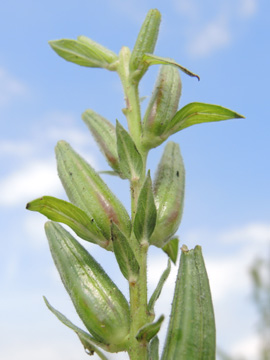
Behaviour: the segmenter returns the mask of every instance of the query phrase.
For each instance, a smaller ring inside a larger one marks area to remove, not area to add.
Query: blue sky
[[[224,349],[233,355],[245,355],[246,359],[255,360],[258,341],[256,330],[257,314],[252,302],[248,269],[255,256],[264,256],[269,249],[270,233],[269,157],[270,153],[268,109],[269,99],[269,18],[270,4],[265,0],[204,0],[179,0],[153,1],[149,0],[55,1],[1,1],[0,96],[0,202],[1,224],[0,281],[1,286],[0,309],[0,355],[4,360],[25,359],[87,359],[76,336],[57,321],[44,305],[41,295],[46,295],[52,304],[76,323],[80,322],[60,281],[51,259],[43,229],[44,219],[40,214],[25,212],[25,204],[36,197],[47,195],[66,198],[57,175],[54,153],[54,147],[58,139],[65,139],[99,171],[108,168],[81,119],[81,113],[89,107],[114,122],[116,118],[124,124],[124,120],[121,110],[124,104],[121,86],[116,74],[104,70],[83,68],[60,59],[48,46],[48,40],[85,35],[118,52],[123,44],[132,48],[143,19],[150,8],[158,8],[162,14],[162,24],[155,53],[160,56],[171,57],[201,76],[201,82],[182,74],[183,90],[180,106],[196,101],[218,104],[232,109],[244,115],[246,119],[194,126],[174,135],[171,139],[180,144],[186,167],[186,196],[183,220],[178,233],[182,242],[191,247],[197,244],[202,245],[212,288],[217,324],[217,342]],[[86,243],[86,247],[102,263],[109,274],[127,294],[127,289],[110,254]],[[157,275],[166,267],[166,256],[152,248],[149,269],[149,286],[152,290],[158,279]],[[168,315],[175,278],[174,269],[158,304],[158,312]],[[106,176],[105,180],[128,208],[128,183]],[[142,81],[141,96],[150,96],[159,67],[153,66]],[[153,173],[162,151],[162,147],[151,152],[148,165]],[[166,324],[161,333],[165,337]],[[125,359],[119,355],[111,359]]]

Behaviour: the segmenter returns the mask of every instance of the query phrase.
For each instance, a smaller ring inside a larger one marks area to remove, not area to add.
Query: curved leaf
[[[61,313],[53,307],[51,305],[46,298],[47,297],[43,297],[46,305],[51,312],[65,325],[74,331],[78,336],[80,340],[83,345],[86,352],[90,355],[94,355],[95,352],[98,356],[99,356],[101,360],[108,360],[108,358],[99,350],[97,346],[104,348],[104,344],[98,342],[87,333],[76,326]],[[104,349],[108,351],[107,347]]]
[[[204,103],[195,102],[187,105],[180,109],[174,116],[168,124],[166,129],[167,137],[175,133],[188,127],[196,124],[219,121],[237,118],[243,118],[245,117],[231,110],[221,106],[217,105],[208,104]]]
[[[186,74],[192,77],[196,77],[199,81],[200,79],[200,77],[196,74],[187,69],[174,61],[173,59],[167,58],[162,57],[147,53],[145,53],[143,57],[143,59],[149,66],[152,65],[161,65],[159,64],[166,65],[171,65],[175,66],[185,73]]]
[[[40,198],[29,202],[26,206],[27,209],[33,211],[37,211],[44,215],[49,219],[54,221],[63,223],[69,226],[77,235],[83,239],[99,245],[104,248],[106,248],[109,250],[113,250],[109,240],[106,239],[98,227],[93,217],[89,217],[84,211],[72,204],[63,200],[48,196],[44,196]]]

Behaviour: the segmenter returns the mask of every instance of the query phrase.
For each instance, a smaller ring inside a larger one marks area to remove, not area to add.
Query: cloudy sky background
[[[270,234],[269,209],[270,154],[268,109],[269,99],[269,16],[270,6],[268,0],[172,0],[162,1],[142,0],[65,1],[61,0],[33,1],[10,0],[1,3],[0,94],[0,197],[1,231],[0,274],[0,357],[6,360],[62,359],[71,360],[88,358],[74,334],[49,313],[42,299],[44,294],[55,307],[76,323],[80,322],[60,281],[51,259],[43,229],[44,219],[41,215],[25,211],[25,203],[46,194],[66,199],[57,175],[53,148],[59,139],[65,139],[99,171],[108,168],[79,115],[87,108],[91,108],[114,122],[116,118],[125,124],[121,109],[124,105],[121,86],[116,74],[104,70],[83,68],[66,62],[58,57],[47,44],[48,40],[85,35],[118,52],[123,44],[132,48],[141,24],[148,10],[157,7],[162,13],[162,24],[155,54],[172,58],[201,76],[201,82],[182,74],[183,90],[181,106],[193,101],[199,101],[222,105],[245,115],[246,119],[197,126],[186,129],[170,138],[180,144],[186,167],[186,200],[183,220],[178,233],[182,241],[190,248],[198,244],[202,246],[211,284],[216,315],[218,345],[232,355],[255,360],[258,346],[257,324],[258,316],[251,297],[251,285],[248,270],[257,256],[265,256],[269,251]],[[85,242],[87,247],[126,294],[128,290],[111,255]],[[166,264],[166,256],[156,249],[150,249],[149,284],[150,294]],[[176,271],[176,267],[172,272],[157,306],[157,314],[164,313],[168,318]],[[105,180],[128,208],[128,183],[106,176]],[[142,81],[141,96],[150,96],[158,68],[153,66]],[[151,152],[148,167],[154,172],[162,151],[162,147]],[[161,342],[167,332],[165,323],[161,333]],[[125,359],[118,354],[110,359]]]

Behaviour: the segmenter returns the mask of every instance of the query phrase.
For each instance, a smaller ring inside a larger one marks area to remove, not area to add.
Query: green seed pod
[[[153,189],[157,213],[156,227],[150,239],[151,244],[162,248],[175,233],[179,226],[182,217],[184,196],[185,176],[184,166],[180,150],[179,145],[173,142],[168,142],[166,146],[162,157],[158,166],[157,172],[155,176]]]
[[[145,19],[141,28],[134,47],[131,55],[130,62],[130,71],[134,73],[134,77],[137,81],[143,76],[149,66],[146,62],[143,61],[143,57],[145,53],[153,53],[154,51],[158,35],[160,22],[161,20],[161,16],[160,12],[156,9],[150,9]]]
[[[110,239],[111,227],[111,220],[115,223],[126,236],[129,237],[131,225],[129,216],[126,210],[122,204],[110,190],[101,178],[89,164],[75,152],[69,144],[64,141],[59,141],[56,147],[56,156],[59,176],[65,189],[70,201],[83,210],[88,216],[93,217],[98,227],[99,227],[106,239]]]
[[[45,229],[53,259],[66,289],[69,294],[78,314],[88,330],[97,341],[107,344],[124,345],[129,332],[130,320],[130,312],[128,303],[124,296],[98,263],[94,259],[61,225],[53,222],[46,222]]]
[[[103,117],[92,110],[88,109],[82,114],[82,118],[85,123],[90,130],[99,147],[101,151],[104,155],[109,165],[119,174],[120,174],[118,155],[117,151],[116,136],[116,132],[115,128],[112,123]]]
[[[168,327],[167,336],[161,360],[195,359],[206,360],[213,360],[216,358],[215,353],[215,321],[210,289],[206,270],[200,245],[189,251],[186,246],[183,246],[176,284],[171,313],[170,322]]]
[[[182,87],[181,80],[178,69],[174,66],[168,65],[162,65],[154,89],[153,93],[143,119],[143,143],[145,147],[149,149],[157,146],[163,142],[164,140],[162,136],[168,124],[177,111]]]

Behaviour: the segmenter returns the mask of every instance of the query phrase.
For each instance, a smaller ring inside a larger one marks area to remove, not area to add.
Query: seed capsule
[[[143,75],[149,66],[147,63],[143,61],[143,57],[145,53],[153,53],[156,43],[158,35],[160,22],[161,20],[161,16],[160,12],[156,9],[151,9],[148,13],[141,28],[134,47],[131,55],[130,62],[130,70],[134,72],[134,76],[138,81]]]
[[[71,202],[85,211],[88,216],[93,217],[106,239],[110,239],[111,220],[115,223],[126,236],[130,236],[130,219],[126,210],[122,204],[110,190],[101,178],[89,164],[75,152],[69,144],[64,141],[59,141],[56,147],[56,153],[59,176]]]
[[[145,147],[149,149],[157,146],[165,140],[162,136],[168,124],[175,114],[178,107],[182,87],[181,80],[178,69],[174,66],[167,65],[163,65],[160,70],[154,89],[153,93],[143,119],[143,142]]]
[[[186,246],[182,246],[182,251],[176,284],[169,326],[168,327],[167,336],[161,360],[195,359],[210,360],[215,360],[215,322],[211,294],[208,279],[201,248],[199,245],[194,248],[196,249],[188,250]]]
[[[126,338],[129,332],[130,317],[129,306],[126,299],[102,268],[86,250],[59,224],[52,222],[45,223],[45,229],[53,259],[66,289],[69,294],[78,314],[82,320],[86,327],[96,340],[105,344],[124,344]]]
[[[174,235],[178,228],[182,217],[184,197],[185,175],[184,165],[180,151],[179,145],[173,142],[168,142],[166,146],[162,157],[158,166],[157,172],[155,176],[153,189],[157,213],[156,227],[150,239],[150,243],[158,247],[163,247],[172,236]]]
[[[88,109],[82,114],[82,118],[85,123],[90,130],[99,147],[101,151],[104,155],[109,165],[120,175],[119,163],[117,151],[116,138],[116,133],[115,128],[112,123],[103,117],[92,110]]]

